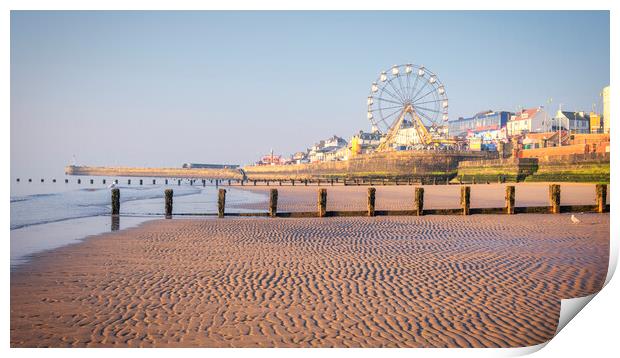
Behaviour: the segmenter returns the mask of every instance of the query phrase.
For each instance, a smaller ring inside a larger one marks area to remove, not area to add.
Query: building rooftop
[[[541,112],[541,108],[537,107],[538,108],[524,109],[523,109],[519,112],[515,114],[513,118],[510,119],[517,121],[520,120],[525,120],[531,118],[533,118],[540,110]]]
[[[580,112],[562,111],[557,111],[559,112],[557,113],[562,115],[570,120],[576,120],[574,119],[582,120],[589,119],[589,114],[588,114],[584,112]]]

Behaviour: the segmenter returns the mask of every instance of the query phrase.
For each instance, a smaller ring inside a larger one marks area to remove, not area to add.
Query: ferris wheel
[[[434,128],[440,126],[448,120],[448,100],[445,88],[435,73],[422,66],[411,64],[393,65],[389,71],[382,71],[378,79],[372,83],[370,93],[367,99],[368,111],[367,116],[374,129],[386,134],[397,122],[407,108],[412,108],[415,114],[425,126]]]

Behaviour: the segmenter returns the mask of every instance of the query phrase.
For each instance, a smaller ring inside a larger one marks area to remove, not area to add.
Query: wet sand
[[[582,224],[570,224],[570,215],[527,214],[510,216],[497,215],[352,218],[270,219],[266,218],[184,219],[150,221],[138,227],[94,237],[83,242],[37,255],[32,262],[11,273],[11,347],[121,346],[125,347],[511,347],[535,345],[553,337],[559,316],[560,299],[588,295],[601,289],[607,269],[609,242],[609,214],[581,214]]]
[[[366,210],[366,195],[368,186],[361,186],[323,185],[319,186],[315,184],[306,186],[298,184],[294,186],[235,186],[235,188],[263,194],[266,199],[271,188],[278,189],[278,211],[288,212],[311,211],[317,211],[317,194],[318,188],[326,188],[328,193],[327,204],[327,210]],[[515,185],[515,206],[549,206],[548,191],[549,183],[522,183],[471,185],[471,208],[505,207],[505,185]],[[375,185],[376,191],[376,210],[402,210],[413,209],[414,197],[414,186],[400,185],[393,185],[387,186]],[[424,185],[424,207],[428,209],[460,208],[460,185]],[[561,183],[561,205],[595,205],[595,184],[567,183]],[[268,203],[264,201],[250,204],[237,204],[234,208],[241,208],[267,211]],[[608,190],[608,204],[610,190]]]

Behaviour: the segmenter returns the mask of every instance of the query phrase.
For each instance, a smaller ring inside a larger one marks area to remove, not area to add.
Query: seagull
[[[573,224],[577,224],[581,222],[581,220],[577,219],[573,213],[571,216],[571,220]]]

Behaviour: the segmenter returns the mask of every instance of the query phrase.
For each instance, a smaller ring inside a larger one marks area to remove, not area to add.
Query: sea
[[[192,184],[188,179],[182,180],[180,186],[177,179],[170,178],[165,186],[165,178],[113,177],[63,177],[53,178],[49,177],[35,178],[11,177],[10,214],[10,251],[11,270],[15,269],[28,262],[34,254],[79,242],[89,236],[136,226],[146,221],[164,217],[164,190],[169,188],[174,190],[173,203],[173,213],[217,213],[217,187],[209,182],[203,186],[201,180],[197,180]],[[226,200],[226,212],[239,212],[241,210],[230,207],[235,204],[261,202],[267,200],[266,195],[225,187],[227,191]],[[121,215],[117,218],[111,218],[111,201],[110,186],[116,179],[119,183],[114,185],[120,189]],[[246,213],[251,210],[243,209]]]

